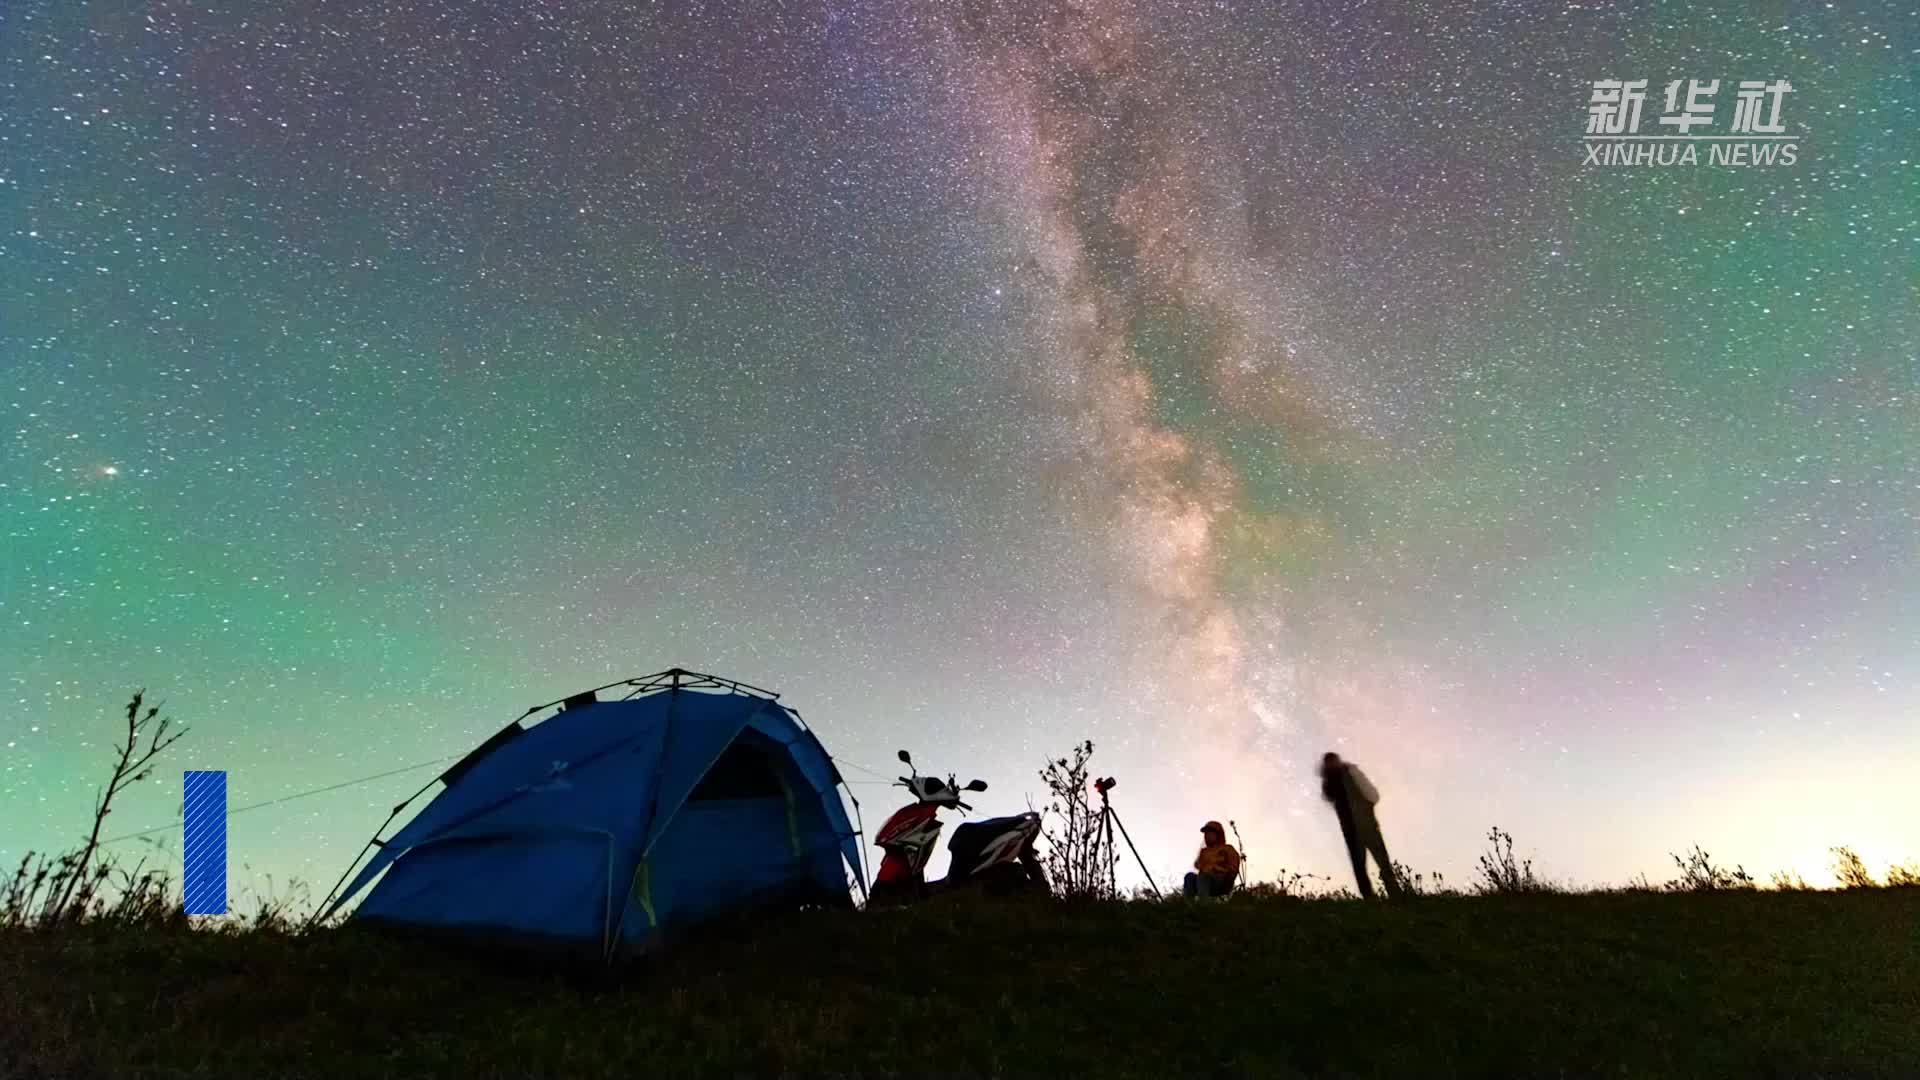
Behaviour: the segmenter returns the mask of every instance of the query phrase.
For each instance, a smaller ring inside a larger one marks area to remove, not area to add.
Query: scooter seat
[[[964,823],[956,827],[949,844],[950,849],[961,845],[963,838],[978,836],[996,836],[1023,826],[1035,815],[1027,814],[1019,814]]]

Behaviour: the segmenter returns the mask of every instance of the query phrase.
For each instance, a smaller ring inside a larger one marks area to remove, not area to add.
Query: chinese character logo
[[[1587,126],[1587,134],[1615,134],[1637,132],[1648,80],[1625,82],[1618,80],[1600,80],[1594,82]]]
[[[1659,120],[1659,124],[1676,127],[1681,135],[1688,134],[1695,125],[1711,125],[1715,105],[1711,99],[1719,87],[1719,80],[1704,82],[1697,80],[1687,80],[1685,84],[1687,88],[1684,108],[1677,107],[1681,80],[1674,80],[1666,88],[1665,114]]]
[[[1795,89],[1787,79],[1739,81],[1730,122],[1716,130],[1720,79],[1675,79],[1665,82],[1658,125],[1649,133],[1641,133],[1642,114],[1651,80],[1610,78],[1592,81],[1583,142],[1589,165],[1693,165],[1701,163],[1703,153],[1708,164],[1739,167],[1796,164],[1799,135],[1789,132],[1782,118],[1784,99]]]
[[[1785,130],[1780,121],[1781,104],[1785,94],[1791,92],[1793,88],[1785,79],[1770,84],[1760,81],[1742,81],[1739,85],[1732,126],[1734,132],[1781,133]],[[1765,123],[1757,121],[1763,99],[1771,103]]]

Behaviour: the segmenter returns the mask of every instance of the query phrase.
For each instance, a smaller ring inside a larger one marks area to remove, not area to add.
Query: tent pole
[[[370,839],[356,856],[309,917],[306,923],[306,928],[311,929],[327,909],[327,905],[341,886],[366,855],[374,846],[374,840]],[[386,828],[384,822],[380,829]],[[378,829],[374,835],[377,839]],[[391,815],[388,822],[392,820]]]
[[[395,807],[332,888],[315,910],[308,923],[309,927],[320,918],[320,913],[326,910],[327,905],[344,882],[370,850],[379,842],[380,836],[397,816],[415,799],[434,784],[439,782],[444,773],[435,777]]]
[[[449,772],[458,767],[465,759],[463,758],[448,769],[441,772],[392,809],[388,817],[376,830],[374,834],[317,907],[308,924],[310,926],[318,919],[335,894],[370,850],[379,843],[381,835],[396,817],[411,803],[435,784],[442,782]],[[558,702],[530,708],[505,727],[495,732],[495,736],[519,724],[527,717]]]
[[[862,818],[860,805],[849,789],[848,796],[854,807],[856,820],[856,836],[860,841],[859,847],[861,859],[862,878],[860,882],[863,903],[870,900],[869,881],[871,872],[868,863],[867,846],[864,841],[864,824]]]

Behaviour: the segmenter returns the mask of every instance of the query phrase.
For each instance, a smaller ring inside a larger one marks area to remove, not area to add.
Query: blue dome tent
[[[602,687],[529,710],[396,808],[381,831],[435,782],[445,786],[412,821],[384,840],[377,833],[360,855],[378,851],[346,889],[318,912],[324,920],[379,878],[351,918],[357,921],[598,952],[602,960],[648,950],[675,930],[723,913],[764,905],[851,904],[847,874],[865,891],[860,841],[840,801],[841,779],[829,754],[795,712],[758,687],[677,669]],[[559,711],[531,724],[529,718],[557,706]],[[600,700],[600,693],[614,688],[619,699]]]

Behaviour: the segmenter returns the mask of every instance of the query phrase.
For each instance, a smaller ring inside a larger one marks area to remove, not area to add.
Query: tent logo
[[[550,771],[546,779],[531,785],[526,789],[530,792],[541,792],[573,789],[573,784],[562,775],[571,763],[564,761],[553,761],[551,765]]]

